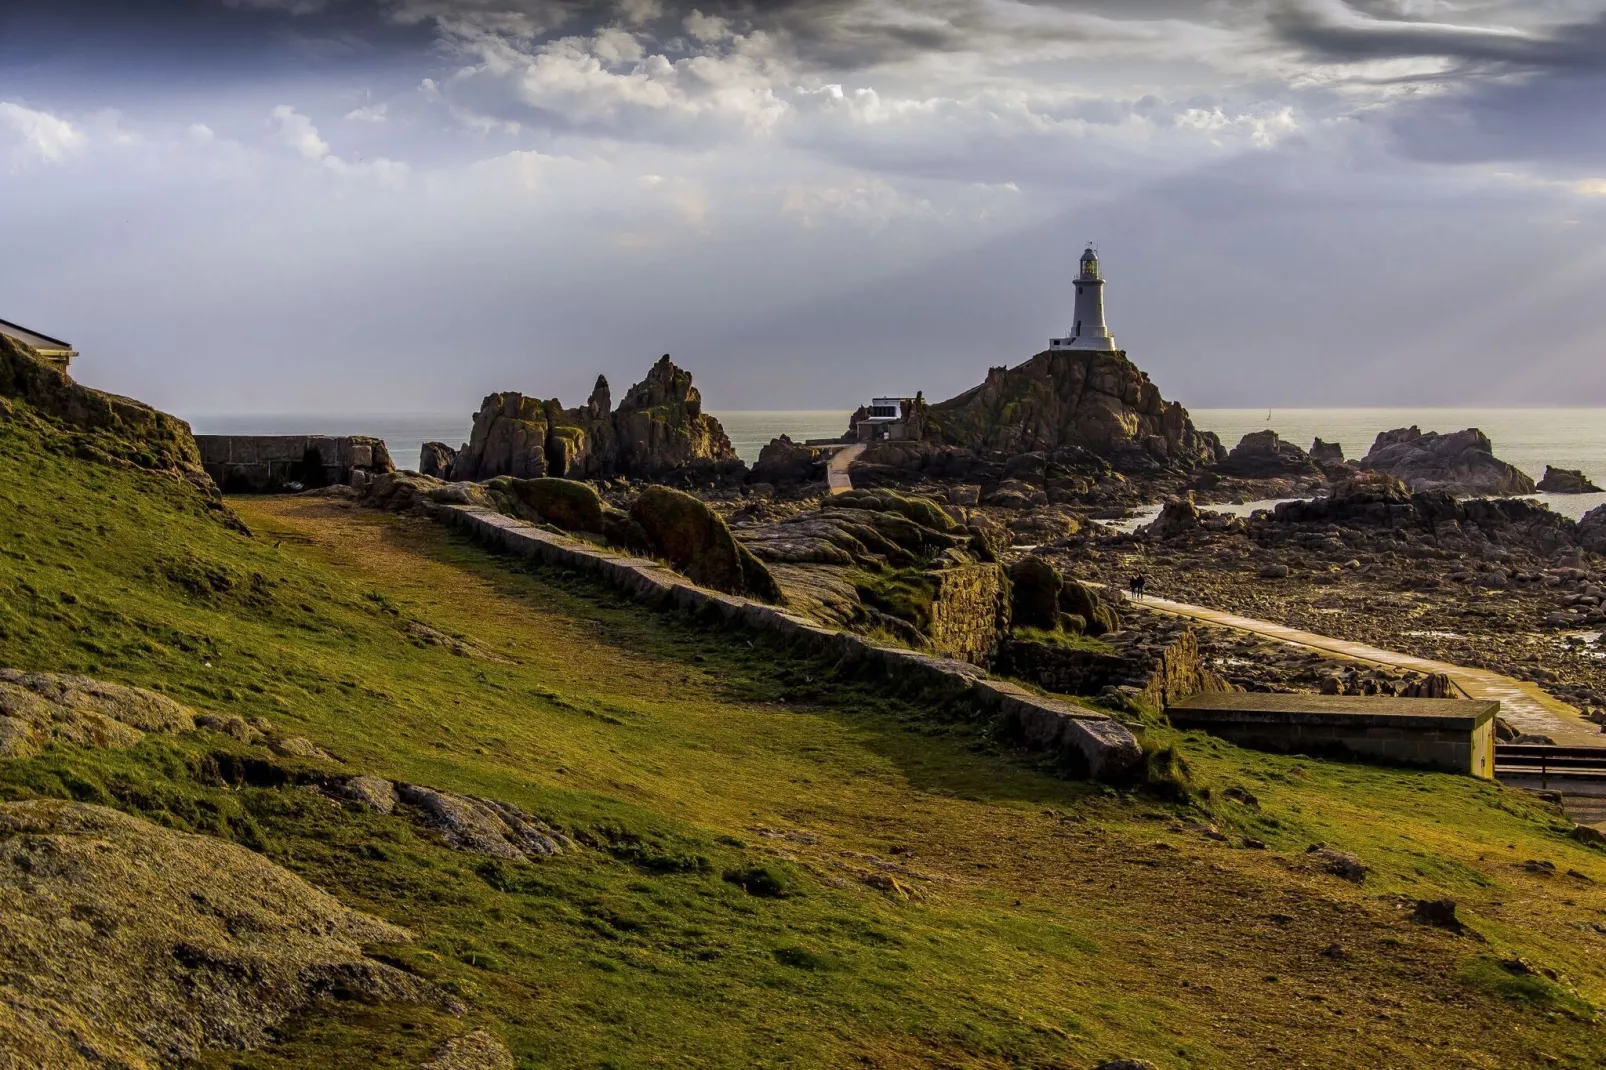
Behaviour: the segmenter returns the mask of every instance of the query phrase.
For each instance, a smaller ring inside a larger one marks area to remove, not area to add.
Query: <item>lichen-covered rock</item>
[[[1495,457],[1488,436],[1473,427],[1449,435],[1422,431],[1414,426],[1380,433],[1367,456],[1357,463],[1360,469],[1387,474],[1402,481],[1413,491],[1442,491],[1457,496],[1532,494],[1536,488],[1533,480],[1514,466]]]
[[[1581,470],[1569,470],[1547,465],[1543,478],[1537,483],[1537,489],[1541,492],[1570,494],[1587,493],[1598,493],[1602,489],[1590,481]]]
[[[784,596],[763,563],[734,538],[724,520],[701,500],[689,494],[663,486],[653,486],[644,491],[632,506],[630,516],[641,527],[648,545],[674,567],[698,584],[731,594],[746,595],[772,602],[784,601]]]
[[[272,1028],[338,990],[363,999],[424,1002],[456,1011],[457,1003],[425,981],[365,955],[365,946],[407,942],[408,931],[353,910],[257,853],[217,839],[183,833],[102,807],[52,800],[0,803],[0,958],[8,967],[0,979],[0,1065],[62,1068],[173,1065],[195,1058],[204,1050],[249,1048],[265,1043]]]
[[[1155,520],[1140,529],[1140,534],[1157,539],[1166,539],[1184,535],[1200,528],[1203,523],[1202,514],[1195,501],[1189,498],[1167,500]]]
[[[498,801],[459,795],[413,784],[396,784],[395,791],[401,801],[417,808],[427,826],[438,830],[449,845],[468,851],[511,860],[530,861],[561,854],[574,845],[565,836],[520,809]]]
[[[445,480],[451,478],[452,468],[456,460],[458,451],[443,443],[437,442],[425,442],[421,449],[419,472],[423,475]]]
[[[46,744],[55,741],[98,747],[126,748],[138,743],[146,732],[177,732],[195,729],[196,715],[185,706],[154,692],[73,675],[30,673],[12,669],[0,669],[0,757],[23,758],[38,754]]]
[[[948,444],[1020,454],[1069,446],[1087,449],[1122,470],[1191,469],[1215,462],[1222,454],[1215,435],[1197,430],[1180,404],[1165,401],[1149,378],[1122,354],[1044,351],[1017,368],[994,367],[982,384],[950,400],[929,407],[926,437]]]
[[[399,800],[395,787],[389,780],[369,775],[359,775],[337,782],[331,792],[338,798],[351,803],[360,809],[375,813],[387,815],[393,812]]]
[[[484,1030],[477,1030],[469,1034],[449,1039],[438,1048],[429,1061],[421,1065],[418,1070],[514,1070],[515,1063],[511,1054],[504,1043]]]
[[[1059,595],[1059,607],[1062,614],[1072,618],[1078,618],[1084,622],[1082,629],[1086,634],[1097,637],[1120,629],[1120,618],[1115,609],[1103,600],[1093,588],[1071,577],[1065,577]],[[1068,623],[1062,617],[1062,624]]]
[[[499,477],[487,484],[488,489],[505,493],[513,504],[513,511],[525,519],[550,524],[570,533],[596,536],[612,546],[633,551],[651,551],[644,530],[629,515],[607,503],[590,484],[581,481],[549,477],[527,480]]]

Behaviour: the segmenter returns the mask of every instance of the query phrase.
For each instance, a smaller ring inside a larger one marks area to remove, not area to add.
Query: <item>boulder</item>
[[[1008,573],[1011,584],[1011,622],[1014,627],[1033,628],[1050,631],[1059,629],[1059,598],[1062,580],[1058,570],[1045,559],[1035,556],[1027,556],[1014,563]]]
[[[647,545],[694,582],[726,593],[751,596],[772,602],[784,601],[780,590],[766,567],[747,548],[736,541],[722,518],[697,497],[668,487],[654,486],[643,492],[631,508],[630,516],[642,529]]]
[[[418,1070],[515,1070],[515,1061],[504,1043],[486,1031],[481,1029],[446,1041],[433,1053],[431,1059],[420,1066]]]
[[[217,838],[184,833],[106,808],[55,799],[0,803],[0,960],[13,965],[0,980],[0,1066],[164,1066],[190,1062],[208,1050],[252,1048],[267,1042],[277,1025],[331,997],[430,1004],[447,1011],[462,1007],[428,982],[369,956],[366,947],[408,942],[408,931],[352,909],[259,854]]]
[[[1245,478],[1315,477],[1322,473],[1308,454],[1292,443],[1281,440],[1276,431],[1264,430],[1245,435],[1226,457],[1215,465],[1215,470],[1221,474]]]
[[[1014,455],[1076,447],[1090,452],[1120,470],[1191,469],[1215,462],[1222,452],[1215,435],[1197,430],[1180,404],[1165,401],[1149,378],[1121,353],[1043,351],[1016,368],[993,367],[982,384],[951,399],[929,407],[924,436],[931,441],[977,450],[999,450]]]
[[[1140,528],[1138,533],[1151,538],[1166,539],[1191,532],[1202,527],[1202,514],[1194,500],[1190,497],[1167,501],[1154,521]]]
[[[1533,480],[1514,466],[1495,457],[1490,439],[1475,427],[1445,435],[1412,427],[1379,433],[1370,451],[1358,464],[1361,469],[1386,474],[1400,480],[1414,491],[1442,491],[1457,496],[1507,496],[1533,493],[1536,488]]]
[[[765,446],[752,470],[751,478],[752,482],[767,483],[778,486],[792,486],[800,483],[822,481],[825,477],[825,464],[821,450],[795,443],[784,433]]]
[[[422,475],[446,480],[451,478],[451,473],[458,451],[441,442],[425,442],[421,450],[419,472]]]
[[[440,832],[447,844],[461,850],[517,861],[532,861],[561,854],[573,843],[539,820],[511,805],[493,800],[455,794],[413,784],[395,784],[395,794],[401,802],[418,809],[425,825]]]
[[[1062,623],[1070,624],[1077,620],[1083,621],[1081,630],[1091,636],[1098,636],[1120,630],[1121,624],[1118,612],[1090,586],[1070,577],[1065,577],[1059,595],[1059,607],[1063,615]],[[1078,630],[1069,626],[1067,630]]]
[[[1544,476],[1537,484],[1537,489],[1543,492],[1569,494],[1601,492],[1601,488],[1590,481],[1582,471],[1562,469],[1547,465]]]
[[[637,551],[649,551],[650,545],[639,525],[627,514],[604,501],[592,485],[581,481],[550,477],[525,480],[500,477],[487,484],[488,489],[505,493],[514,504],[514,511],[525,519],[550,524],[570,533],[598,536],[605,542],[622,549]]]

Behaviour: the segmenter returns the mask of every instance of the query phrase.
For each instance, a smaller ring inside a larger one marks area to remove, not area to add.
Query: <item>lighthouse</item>
[[[1075,279],[1074,325],[1068,337],[1050,339],[1050,350],[1116,352],[1115,340],[1105,324],[1103,297],[1104,280],[1100,271],[1097,254],[1090,244],[1080,259],[1079,272]]]

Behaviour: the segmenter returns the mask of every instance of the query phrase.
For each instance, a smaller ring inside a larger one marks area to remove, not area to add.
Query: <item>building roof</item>
[[[66,342],[28,329],[0,318],[0,332],[36,349],[72,351],[72,346]]]

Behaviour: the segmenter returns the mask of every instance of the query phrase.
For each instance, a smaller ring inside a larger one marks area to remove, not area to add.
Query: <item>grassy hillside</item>
[[[0,798],[55,796],[97,802],[246,845],[358,908],[414,930],[418,941],[382,953],[462,997],[466,1014],[334,1000],[292,1024],[269,1049],[211,1055],[210,1067],[416,1066],[439,1038],[482,1025],[506,1040],[523,1066],[1089,1067],[1118,1054],[1169,1067],[1598,1066],[1606,1053],[1593,1005],[1606,999],[1606,856],[1571,841],[1559,814],[1523,796],[1464,778],[1268,757],[1193,735],[1178,740],[1199,794],[1187,803],[1077,784],[991,741],[985,726],[849,681],[752,640],[643,610],[576,578],[489,555],[437,527],[315,498],[234,501],[252,535],[231,528],[191,487],[172,476],[78,458],[62,433],[15,404],[0,419],[0,666],[74,672],[160,690],[200,710],[263,717],[310,738],[339,761],[287,758],[212,731],[149,738],[128,752],[56,746],[32,760],[0,760]],[[514,803],[582,842],[584,849],[537,864],[510,863],[453,850],[406,820],[344,810],[307,785],[331,771],[366,772]],[[1362,886],[1325,873],[1305,849],[1318,840],[1357,853],[1374,871]],[[1459,935],[1409,920],[1416,899],[1453,897],[1470,931]]]

